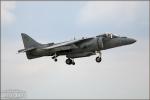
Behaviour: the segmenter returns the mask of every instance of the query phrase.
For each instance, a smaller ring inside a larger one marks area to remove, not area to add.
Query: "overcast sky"
[[[55,1],[46,2],[38,1],[16,1],[9,2],[11,1],[4,2],[3,0],[1,10],[2,25],[1,36],[1,55],[2,86],[2,90],[11,89],[16,89],[25,90],[27,93],[27,98],[32,99],[44,98],[45,99],[149,99],[149,13],[149,1],[76,1]],[[22,32],[27,34],[39,42],[43,43],[60,42],[73,39],[74,37],[79,38],[86,36],[88,37],[93,36],[107,32],[111,32],[118,35],[130,37],[138,40],[134,44],[102,51],[102,63],[96,63],[95,60],[96,56],[75,59],[76,65],[74,66],[69,66],[65,64],[66,56],[58,57],[58,62],[56,63],[49,57],[44,57],[31,60],[27,59],[25,54],[16,54],[18,50],[24,48],[20,34]]]

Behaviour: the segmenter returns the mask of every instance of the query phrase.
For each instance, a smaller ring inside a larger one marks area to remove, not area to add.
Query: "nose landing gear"
[[[96,62],[100,63],[102,59],[100,58],[102,57],[96,57]]]
[[[96,57],[96,62],[100,63],[102,60],[101,55],[102,55],[100,51],[98,51],[99,55],[100,56]]]

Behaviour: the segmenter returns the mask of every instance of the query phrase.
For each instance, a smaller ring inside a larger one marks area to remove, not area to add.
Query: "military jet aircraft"
[[[84,38],[84,37],[80,39],[76,39],[69,41],[67,41],[59,43],[54,43],[42,44],[37,42],[26,34],[25,33],[21,33],[21,34],[23,41],[24,47],[25,49],[18,50],[18,53],[23,52],[25,52],[28,59],[32,59],[44,56],[52,56],[52,60],[53,58],[55,62],[57,61],[57,57],[59,56],[66,55],[66,64],[71,65],[75,65],[74,58],[86,57],[94,55],[96,55],[98,52],[99,54],[98,58],[97,56],[96,58],[96,62],[100,63],[102,59],[101,56],[101,51],[104,50],[112,48],[126,45],[131,44],[135,42],[136,42],[136,40],[131,38],[123,37],[118,36],[111,33],[105,33],[94,37]]]

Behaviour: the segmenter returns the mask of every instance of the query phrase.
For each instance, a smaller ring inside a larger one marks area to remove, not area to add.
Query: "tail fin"
[[[37,42],[29,36],[27,34],[23,33],[21,33],[22,38],[24,46],[25,49],[22,49],[17,52],[26,52],[27,58],[30,59],[37,58],[41,56],[39,55],[34,55],[33,56],[32,51],[38,47],[42,46],[43,45]]]
[[[33,47],[38,47],[42,45],[43,44],[41,44],[37,42],[29,36],[27,34],[23,33],[21,33],[22,38],[24,45],[24,47],[25,49]]]

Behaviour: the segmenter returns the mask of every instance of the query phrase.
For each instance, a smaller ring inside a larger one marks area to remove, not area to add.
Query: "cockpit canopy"
[[[111,38],[116,38],[121,36],[118,36],[111,33],[104,33],[104,34],[96,36],[96,37],[100,37]]]

